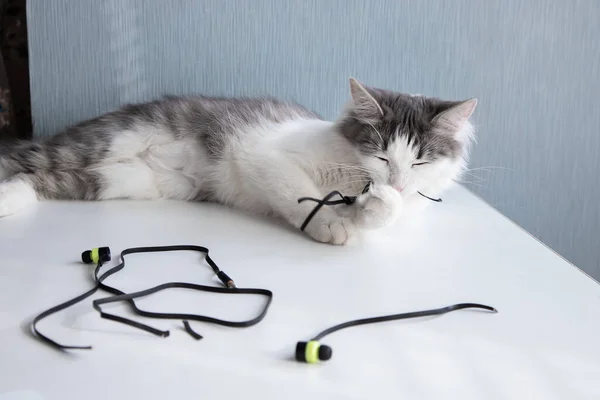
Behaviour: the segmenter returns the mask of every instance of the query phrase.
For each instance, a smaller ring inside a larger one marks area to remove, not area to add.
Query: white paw
[[[329,214],[325,216],[314,217],[305,228],[305,232],[316,241],[324,243],[328,243],[338,245],[348,244],[355,235],[356,230],[353,222],[349,219],[341,217],[336,214]]]
[[[0,183],[0,217],[4,217],[15,213],[37,201],[37,197],[33,188],[23,180],[19,179],[15,179],[13,180],[8,180]]]
[[[366,229],[376,229],[384,227],[391,224],[395,221],[402,210],[403,206],[403,199],[399,192],[388,185],[372,185],[368,192],[359,196],[355,204],[357,208],[355,221],[358,225]]]

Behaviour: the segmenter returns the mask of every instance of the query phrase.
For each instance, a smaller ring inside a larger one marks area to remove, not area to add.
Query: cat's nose
[[[399,192],[402,192],[405,188],[405,186],[397,185],[393,187]]]

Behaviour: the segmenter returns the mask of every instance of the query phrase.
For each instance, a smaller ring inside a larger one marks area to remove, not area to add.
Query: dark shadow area
[[[31,138],[32,132],[32,125],[29,78],[27,26],[26,11],[26,0],[0,0],[0,49],[1,53],[0,62],[0,139],[14,138],[27,139]]]

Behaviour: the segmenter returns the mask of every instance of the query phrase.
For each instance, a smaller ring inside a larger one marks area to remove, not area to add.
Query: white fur
[[[320,198],[325,193],[332,190],[356,189],[352,184],[352,170],[347,170],[348,179],[343,179],[343,170],[333,168],[337,164],[357,164],[358,153],[340,136],[332,133],[334,123],[315,120],[298,120],[280,124],[265,124],[251,128],[228,146],[226,160],[211,168],[212,183],[219,201],[256,213],[274,214],[283,218],[296,227],[300,226],[315,204],[306,202],[298,204],[297,199],[306,196]],[[315,217],[307,227],[306,232],[318,241],[339,244],[347,243],[354,234],[356,228],[351,220],[328,208],[324,208]],[[328,174],[330,170],[335,172]]]
[[[25,181],[16,177],[14,179],[6,180],[0,183],[0,217],[2,217],[17,213],[19,211],[37,202],[37,197],[33,188]]]
[[[359,196],[358,197],[354,207],[356,223],[364,229],[377,229],[382,228],[396,221],[403,208],[403,198],[398,191],[388,185],[375,185],[371,186],[368,192]]]
[[[199,148],[191,140],[182,140],[174,141],[170,133],[155,128],[151,126],[146,126],[133,131],[123,131],[113,139],[107,160],[100,166],[93,169],[103,176],[106,187],[100,195],[101,199],[127,198],[151,200],[165,198],[188,200],[193,198],[202,181],[202,175],[206,170],[206,157],[199,153]]]

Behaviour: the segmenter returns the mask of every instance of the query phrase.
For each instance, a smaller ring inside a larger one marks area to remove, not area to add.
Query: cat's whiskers
[[[472,178],[478,179],[480,181],[484,181],[488,180],[484,178],[474,174],[468,171],[464,171],[462,172]]]
[[[467,169],[465,170],[466,172],[477,171],[483,171],[488,172],[494,174],[494,171],[490,170],[492,169],[502,169],[511,171],[516,172],[516,170],[511,168],[499,166],[483,166],[485,167],[480,167]]]
[[[321,171],[320,175],[325,176],[334,177],[337,179],[347,179],[351,178],[360,177],[367,179],[370,175],[361,171],[345,170],[334,169],[336,170],[331,170]]]
[[[356,183],[366,183],[367,181],[367,179],[355,179],[357,180],[353,180],[342,182],[346,185],[348,185]]]
[[[326,186],[332,185],[338,187],[345,184],[349,181],[357,180],[364,181],[368,180],[369,175],[367,171],[364,171],[351,165],[345,165],[339,164],[334,166],[330,166],[318,169],[319,183]]]
[[[371,171],[362,170],[358,169],[341,167],[331,167],[327,168],[324,168],[320,170],[325,171],[330,172],[328,171],[351,172],[362,173],[368,175]]]
[[[346,178],[350,180],[346,181],[345,181],[341,183],[349,182],[360,181],[364,181],[368,180],[368,177],[364,176],[347,176]]]
[[[370,168],[358,165],[341,163],[332,162],[326,161],[324,161],[321,163],[331,165],[356,169],[360,169],[370,171],[372,170]]]
[[[465,180],[458,182],[464,184],[469,184],[485,189],[489,189],[489,188],[485,186],[475,182],[469,181],[463,181]]]
[[[351,171],[365,173],[371,173],[374,172],[366,168],[351,165],[337,164],[330,164],[322,167],[320,169],[324,171]]]
[[[368,176],[356,175],[346,175],[348,176],[343,176],[343,179],[340,179],[340,177],[329,177],[333,179],[323,179],[324,183],[331,184],[341,185],[345,184],[349,182],[364,181],[368,181],[369,177]]]
[[[349,169],[332,168],[330,169],[321,169],[320,172],[322,173],[340,175],[346,176],[351,175],[358,175],[367,177],[370,174],[365,171],[364,171]]]

